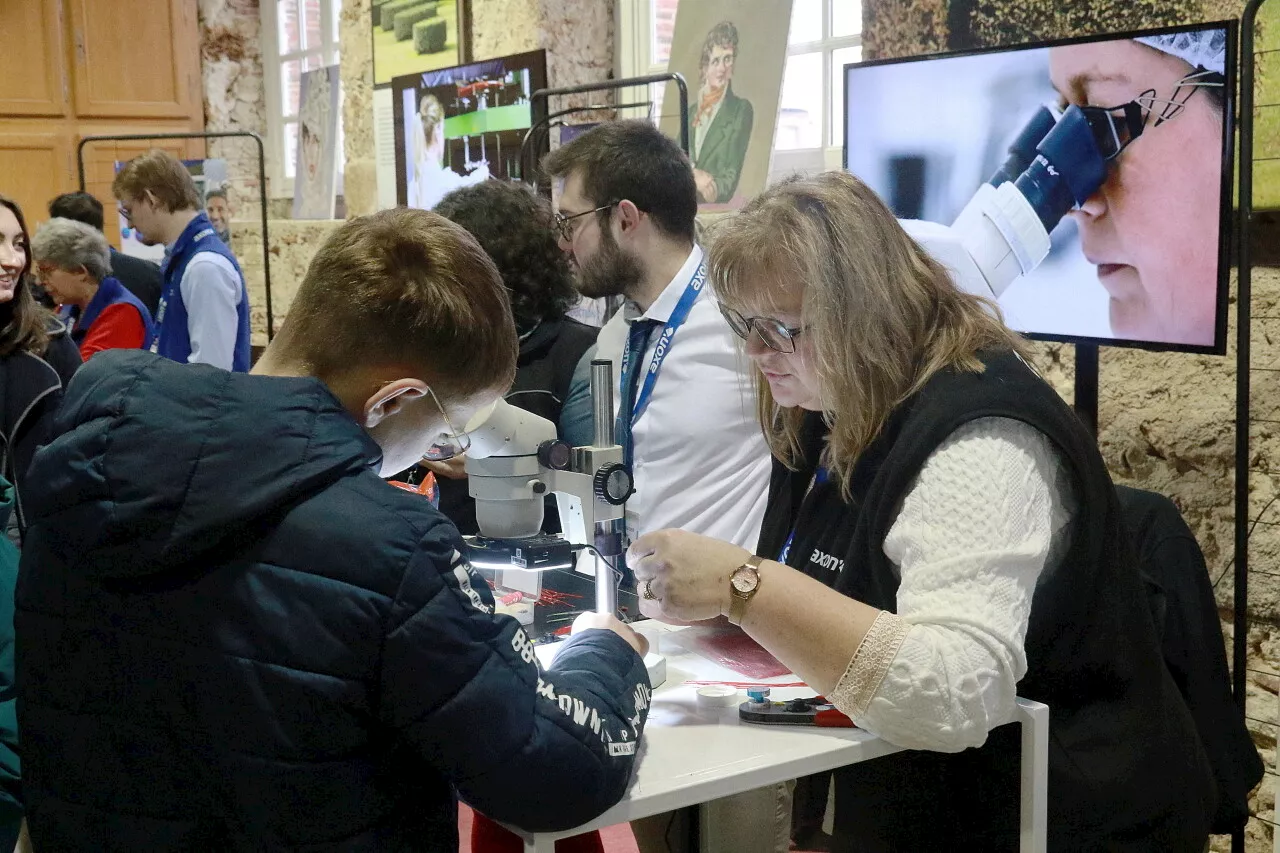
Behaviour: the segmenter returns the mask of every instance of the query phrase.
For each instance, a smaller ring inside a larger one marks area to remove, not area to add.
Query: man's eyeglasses
[[[732,330],[743,340],[748,340],[753,330],[768,348],[781,353],[788,354],[795,352],[795,339],[804,331],[803,327],[788,327],[776,319],[764,317],[745,317],[734,309],[720,304],[720,311]]]
[[[561,237],[567,242],[572,242],[575,236],[576,226],[571,224],[574,220],[603,211],[611,209],[619,203],[615,201],[597,208],[566,216],[558,212],[554,216],[554,223]]]
[[[427,385],[427,390],[440,412],[445,424],[447,431],[440,434],[422,456],[422,461],[437,462],[445,461],[464,454],[469,448],[471,442],[470,437],[467,433],[460,433],[455,429],[447,415],[443,406],[431,387]]]

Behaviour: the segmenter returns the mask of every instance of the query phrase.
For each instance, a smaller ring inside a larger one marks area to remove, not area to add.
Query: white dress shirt
[[[188,331],[191,347],[188,363],[204,363],[227,370],[232,370],[239,326],[237,307],[245,296],[243,283],[233,264],[222,255],[212,252],[198,252],[188,263],[179,284],[180,293],[188,315]]]
[[[630,538],[663,528],[678,528],[732,542],[754,552],[766,503],[772,462],[756,414],[750,366],[741,346],[723,318],[711,288],[704,286],[687,318],[674,335],[645,410],[633,426],[635,495],[627,502],[627,527]],[[604,325],[598,339],[596,357],[613,361],[615,413],[621,401],[621,358],[631,321],[640,316],[666,323],[704,255],[696,245],[680,270],[643,316],[630,301]],[[641,365],[641,386],[662,331],[659,325],[651,335]]]

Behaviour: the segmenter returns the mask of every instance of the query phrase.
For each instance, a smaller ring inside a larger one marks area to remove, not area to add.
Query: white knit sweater
[[[884,552],[901,573],[896,614],[881,613],[830,698],[864,728],[901,747],[951,752],[983,744],[990,729],[1012,720],[1016,685],[1027,669],[1024,645],[1034,590],[1042,574],[1061,559],[1075,505],[1068,478],[1049,439],[1020,420],[988,418],[969,422],[949,436],[926,460],[883,545]]]

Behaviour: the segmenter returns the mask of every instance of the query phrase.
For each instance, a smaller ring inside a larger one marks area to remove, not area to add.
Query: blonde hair
[[[943,369],[982,371],[981,351],[1024,351],[1021,337],[1003,325],[994,302],[960,291],[943,266],[928,255],[904,230],[877,195],[849,172],[833,171],[809,178],[794,178],[771,187],[735,215],[719,223],[707,257],[711,280],[721,302],[747,315],[776,313],[788,297],[793,305],[799,288],[802,326],[813,353],[822,409],[830,433],[822,460],[849,499],[852,472],[860,454],[877,437],[893,410]],[[773,399],[766,381],[756,373],[760,421],[773,455],[794,470],[804,461],[801,434],[804,411],[782,407]]]
[[[445,119],[443,106],[435,95],[428,93],[423,95],[420,101],[419,112],[427,144],[429,145],[437,127],[441,125]]]

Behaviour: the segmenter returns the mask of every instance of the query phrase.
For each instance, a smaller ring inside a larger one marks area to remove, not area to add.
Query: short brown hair
[[[692,165],[680,146],[649,122],[640,120],[617,120],[603,123],[551,152],[544,158],[542,168],[549,177],[566,179],[576,172],[581,172],[585,197],[594,206],[611,205],[628,199],[641,211],[649,215],[660,231],[672,237],[694,240],[698,200]],[[603,220],[612,212],[606,209],[598,214]]]
[[[300,359],[322,381],[352,367],[374,364],[411,371],[412,375],[430,383],[441,397],[459,401],[489,389],[507,389],[514,380],[518,344],[506,290],[494,264],[467,230],[432,212],[398,207],[348,221],[331,233],[313,258],[277,339],[289,357]]]
[[[149,191],[159,206],[170,212],[202,209],[202,204],[193,179],[183,163],[165,151],[152,149],[126,163],[113,181],[112,191],[117,200],[128,201],[140,198]]]
[[[893,410],[942,369],[981,372],[980,352],[1010,351],[1026,354],[1021,337],[1002,323],[996,303],[959,290],[948,271],[908,235],[874,191],[845,171],[831,171],[808,178],[794,178],[770,187],[735,216],[720,222],[708,252],[709,277],[721,302],[747,315],[773,314],[798,283],[802,287],[801,323],[813,349],[822,407],[830,430],[824,461],[848,497],[853,469],[860,454],[877,436]],[[800,437],[804,411],[778,406],[761,374],[756,375],[760,420],[773,455],[794,469],[803,461]]]

